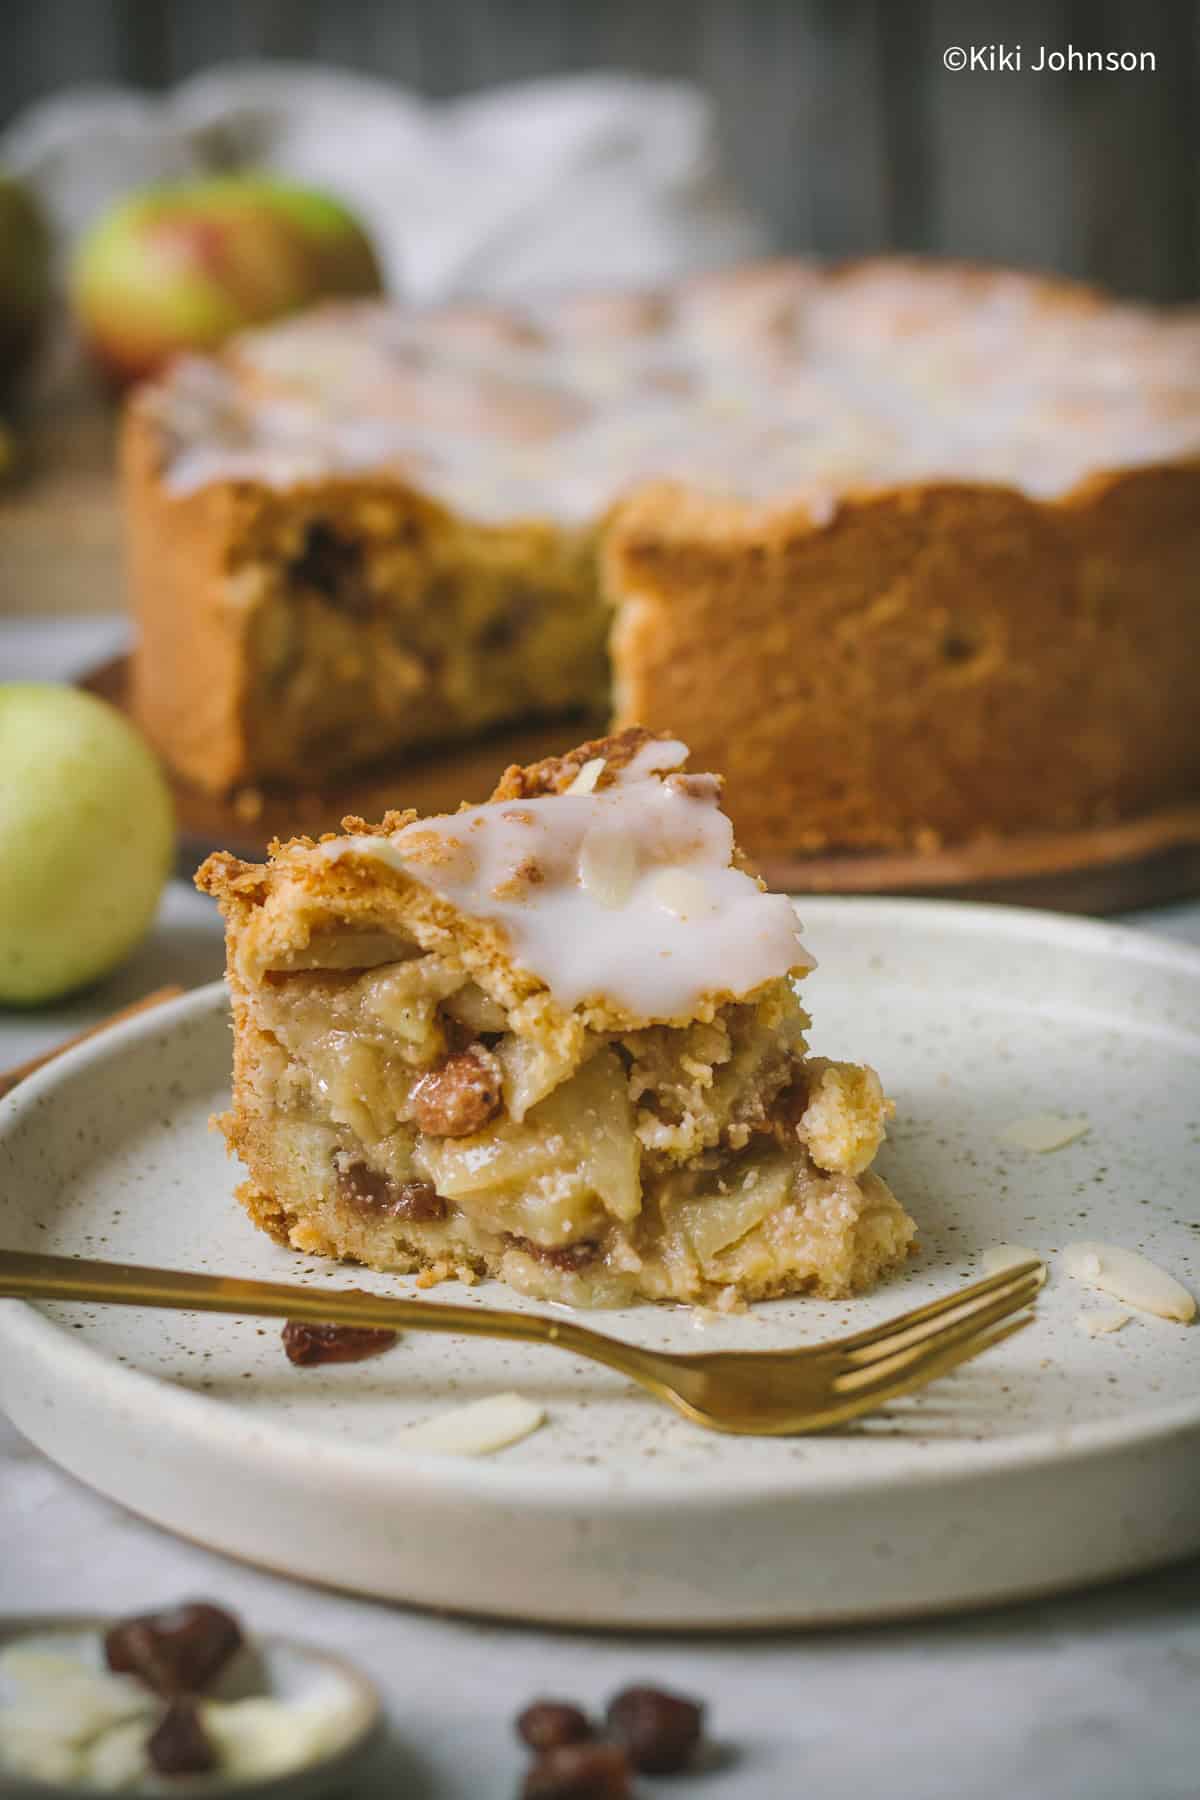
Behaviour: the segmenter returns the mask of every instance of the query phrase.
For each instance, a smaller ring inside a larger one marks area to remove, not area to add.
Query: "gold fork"
[[[322,1291],[274,1283],[41,1254],[0,1251],[0,1295],[31,1300],[82,1301],[297,1319],[320,1324],[438,1332],[547,1343],[616,1370],[696,1422],[714,1430],[751,1435],[796,1435],[841,1424],[928,1384],[1012,1335],[1031,1321],[1030,1309],[1046,1276],[1040,1260],[1025,1261],[879,1326],[823,1345],[788,1350],[673,1354],[619,1341],[570,1320],[504,1310],[375,1296],[359,1290]]]

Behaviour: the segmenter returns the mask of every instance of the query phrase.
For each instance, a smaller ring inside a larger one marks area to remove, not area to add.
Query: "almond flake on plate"
[[[461,1455],[481,1455],[495,1452],[528,1436],[545,1421],[544,1409],[514,1391],[485,1397],[438,1414],[407,1428],[400,1436],[403,1447]]]
[[[984,1250],[980,1257],[980,1272],[985,1277],[997,1274],[1008,1268],[1017,1266],[1025,1262],[1043,1260],[1039,1252],[1014,1243],[999,1243]]]
[[[1106,1243],[1079,1241],[1065,1247],[1063,1259],[1067,1273],[1077,1280],[1109,1294],[1126,1305],[1168,1319],[1189,1324],[1197,1310],[1195,1297],[1169,1273],[1139,1253]]]
[[[1020,1118],[997,1132],[998,1141],[1008,1147],[1039,1153],[1046,1153],[1063,1148],[1084,1135],[1090,1129],[1090,1121],[1084,1116],[1066,1116],[1048,1113],[1040,1113]]]
[[[1076,1315],[1076,1325],[1090,1337],[1110,1334],[1121,1330],[1133,1317],[1132,1313],[1126,1310],[1115,1308],[1101,1308],[1089,1310],[1084,1310]]]

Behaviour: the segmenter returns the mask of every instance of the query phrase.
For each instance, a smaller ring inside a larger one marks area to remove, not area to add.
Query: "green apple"
[[[235,331],[302,308],[326,296],[379,293],[383,287],[380,269],[368,238],[352,214],[331,197],[261,176],[224,176],[142,191],[124,199],[100,219],[83,238],[71,269],[70,294],[87,346],[108,376],[120,384],[152,373],[178,351],[212,349]]]
[[[7,389],[37,343],[49,300],[49,234],[33,196],[15,180],[0,171],[0,392]]]
[[[144,741],[113,707],[71,687],[33,683],[0,685],[0,1004],[33,1004],[51,1000],[109,972],[136,946],[150,923],[172,863],[174,826],[171,798],[160,767]]]

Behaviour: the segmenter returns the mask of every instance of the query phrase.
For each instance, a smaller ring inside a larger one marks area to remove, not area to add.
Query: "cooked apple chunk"
[[[685,773],[685,746],[635,729],[504,776],[491,801],[431,820],[393,812],[376,828],[348,819],[341,834],[275,846],[265,866],[214,855],[197,876],[225,912],[235,1027],[234,1105],[220,1122],[249,1175],[239,1194],[254,1221],[296,1248],[429,1277],[491,1275],[543,1297],[587,1305],[643,1298],[726,1304],[808,1290],[835,1297],[863,1287],[908,1255],[916,1228],[871,1165],[891,1109],[873,1069],[809,1056],[797,984],[811,967],[790,902],[768,892],[740,863],[715,777]]]

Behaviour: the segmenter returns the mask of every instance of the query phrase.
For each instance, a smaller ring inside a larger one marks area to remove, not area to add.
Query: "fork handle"
[[[545,1343],[581,1354],[627,1372],[626,1347],[574,1323],[506,1310],[401,1299],[345,1289],[319,1291],[308,1287],[54,1255],[0,1250],[0,1296],[28,1300],[73,1301],[303,1320],[307,1322],[401,1330],[418,1330]]]

